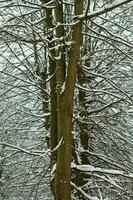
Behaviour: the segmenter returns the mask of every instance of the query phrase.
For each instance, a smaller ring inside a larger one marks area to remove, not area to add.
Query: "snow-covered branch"
[[[106,6],[102,8],[92,12],[86,15],[82,15],[78,16],[78,19],[84,21],[82,20],[87,20],[88,18],[88,20],[99,16],[106,13],[111,11],[115,9],[120,7],[121,6],[131,2],[133,2],[133,0],[125,0],[121,1],[117,1],[117,3],[115,3],[109,6]]]
[[[119,170],[111,169],[107,169],[91,166],[93,165],[77,165],[73,163],[72,164],[72,168],[73,168],[86,173],[89,172],[93,173],[91,174],[96,173],[101,173],[113,175],[119,175],[124,177],[133,179],[133,173],[130,173]]]

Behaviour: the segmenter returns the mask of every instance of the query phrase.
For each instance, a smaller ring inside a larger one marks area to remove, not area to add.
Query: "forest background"
[[[133,0],[122,0],[118,1],[106,0],[29,0],[0,0],[0,199],[5,200],[45,200],[49,199],[62,200],[131,200],[133,196],[133,98]]]

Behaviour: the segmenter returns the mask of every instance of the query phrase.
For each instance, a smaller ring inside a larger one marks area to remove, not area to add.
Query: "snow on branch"
[[[100,200],[98,199],[100,198],[96,197],[91,196],[82,190],[81,187],[77,187],[72,181],[71,184],[77,191],[78,191],[86,198],[90,200]]]
[[[133,179],[133,173],[128,173],[120,170],[110,169],[101,168],[92,166],[93,165],[77,165],[73,163],[72,164],[72,168],[76,169],[80,171],[87,172],[89,172],[94,173],[92,172],[101,173],[113,175],[117,175],[124,176],[124,177]]]
[[[83,20],[82,21],[84,20],[91,19],[95,17],[99,17],[97,16],[104,14],[113,10],[119,7],[128,3],[132,2],[133,0],[125,0],[121,1],[117,1],[117,3],[115,3],[109,6],[105,6],[102,8],[92,12],[88,14],[85,13],[85,14],[78,16],[79,20]]]
[[[43,151],[35,150],[31,150],[30,148],[28,149],[24,148],[14,145],[4,142],[0,142],[0,146],[5,146],[9,147],[14,150],[17,150],[11,154],[7,156],[2,158],[3,157],[0,157],[0,161],[8,158],[19,152],[25,153],[31,155],[35,156],[39,156],[40,158],[40,156],[44,157],[44,156],[48,155],[48,154],[58,150],[58,149],[63,143],[63,138],[61,138],[61,139],[55,148],[51,150],[52,149],[42,150]]]

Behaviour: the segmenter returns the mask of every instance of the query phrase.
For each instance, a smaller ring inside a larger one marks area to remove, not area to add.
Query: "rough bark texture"
[[[72,120],[73,102],[75,83],[77,71],[77,66],[79,58],[80,52],[81,35],[81,31],[82,27],[80,23],[74,27],[72,40],[74,41],[71,47],[69,61],[67,70],[67,74],[65,82],[65,89],[62,95],[59,91],[57,95],[58,100],[58,104],[57,102],[58,108],[58,143],[63,137],[63,143],[58,150],[57,159],[56,172],[54,184],[54,189],[55,199],[58,200],[71,200],[71,190],[70,186],[71,170],[71,157],[72,135]],[[57,78],[59,86],[63,84],[64,78],[63,69],[64,69],[62,57],[61,59],[57,64],[59,72],[57,72]],[[83,10],[83,1],[76,1],[75,4],[75,15],[82,14]],[[64,19],[57,15],[61,15],[62,10],[61,5],[57,5],[58,11],[56,14],[56,19],[60,19],[58,21]],[[63,32],[60,27],[57,31],[57,35],[61,37],[63,36]],[[60,31],[60,35],[58,35],[59,33]]]
[[[50,86],[51,90],[50,99],[51,104],[50,119],[50,145],[51,149],[53,149],[57,146],[58,142],[58,126],[57,111],[57,107],[56,109],[57,103],[56,85],[56,65],[55,60],[50,57],[52,56],[49,56],[49,68],[50,76],[52,76],[52,78],[50,80]],[[47,29],[51,28],[53,26],[52,17],[52,11],[50,10],[46,10],[46,23]],[[56,156],[57,156],[55,151],[53,151],[51,157],[51,165],[53,165],[56,161]],[[52,40],[53,36],[53,33],[50,33],[49,38],[47,39]],[[53,49],[51,52],[50,52],[53,57],[55,53]],[[49,48],[53,47],[52,46],[52,44],[49,44]]]

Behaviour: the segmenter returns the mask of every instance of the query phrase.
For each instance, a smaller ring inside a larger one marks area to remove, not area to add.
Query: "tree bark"
[[[75,85],[75,84],[77,72],[77,66],[79,59],[80,52],[81,36],[81,31],[82,29],[81,22],[74,27],[73,31],[73,35],[72,39],[73,43],[71,47],[69,61],[67,70],[67,74],[65,79],[63,79],[63,74],[62,71],[64,67],[63,66],[63,61],[58,62],[58,69],[62,75],[62,79],[60,79],[59,80],[60,76],[58,76],[58,84],[63,84],[63,80],[65,81],[65,89],[63,93],[58,92],[58,124],[58,143],[63,137],[63,144],[59,147],[57,157],[56,172],[54,184],[54,189],[55,199],[58,200],[71,200],[71,190],[70,186],[71,172],[71,160],[72,132],[72,123],[73,101]],[[80,1],[76,0],[75,3],[75,15],[77,15],[82,14],[83,10],[83,1]],[[62,14],[61,13],[58,8],[58,13]]]

